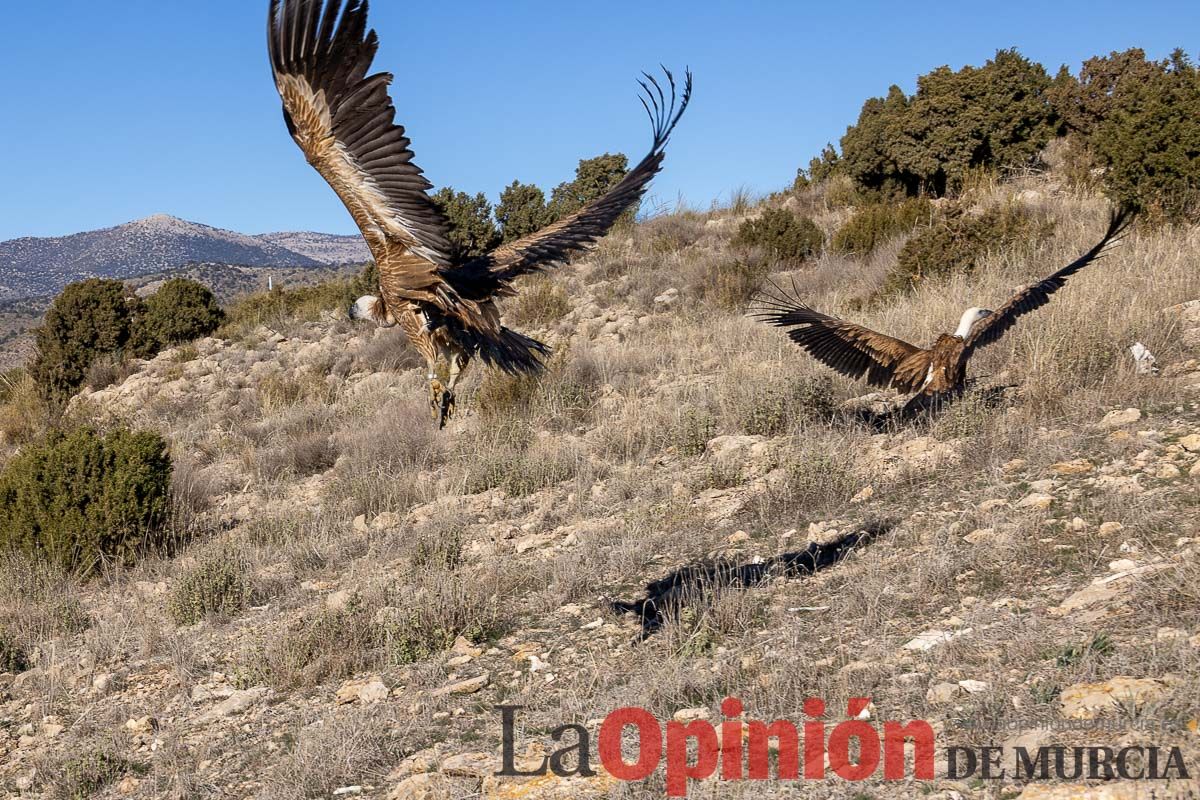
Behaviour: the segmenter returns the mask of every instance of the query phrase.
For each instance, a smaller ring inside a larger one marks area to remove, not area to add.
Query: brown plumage
[[[395,109],[387,90],[393,77],[386,73],[368,75],[379,44],[375,31],[367,31],[367,0],[271,0],[268,24],[269,54],[288,130],[312,166],[325,178],[351,213],[373,254],[380,276],[380,296],[362,298],[351,310],[351,317],[370,319],[383,326],[399,325],[428,363],[432,403],[442,425],[453,409],[453,390],[462,371],[474,356],[510,374],[539,372],[550,348],[503,326],[495,300],[515,295],[514,279],[559,264],[596,243],[628,209],[637,205],[662,165],[666,143],[691,99],[692,79],[688,72],[680,95],[669,70],[665,86],[647,74],[643,103],[654,127],[650,153],[604,196],[538,232],[501,247],[485,256],[456,264],[447,236],[449,225],[428,194],[432,186],[415,163],[404,128],[395,123]],[[435,364],[442,359],[450,366],[450,383],[444,387],[435,377]]]
[[[1133,218],[1131,210],[1124,208],[1114,211],[1104,237],[1083,256],[1042,280],[1021,289],[998,311],[975,308],[967,309],[955,334],[941,334],[930,348],[924,348],[821,313],[779,289],[761,294],[752,313],[772,325],[789,329],[790,338],[823,364],[848,377],[865,380],[870,386],[894,389],[902,393],[916,394],[909,406],[961,391],[966,381],[967,363],[976,350],[995,342],[1023,316],[1047,304],[1052,294],[1063,286],[1069,277],[1105,254],[1106,250],[1123,236]]]

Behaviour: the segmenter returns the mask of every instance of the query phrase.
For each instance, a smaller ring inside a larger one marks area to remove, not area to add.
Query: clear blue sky
[[[665,171],[651,190],[660,201],[706,205],[739,185],[763,192],[780,188],[828,141],[838,139],[868,96],[883,94],[892,82],[912,90],[915,76],[940,65],[981,64],[999,48],[1015,47],[1052,70],[1096,54],[1138,45],[1159,58],[1178,45],[1195,54],[1200,48],[1200,4],[1190,0],[1133,3],[1071,0],[1064,2],[712,2],[707,0],[440,2],[373,1],[372,22],[383,40],[376,67],[397,74],[393,95],[421,165],[433,183],[496,195],[514,177],[550,188],[571,176],[578,159],[616,150],[640,158],[649,137],[633,79],[642,67],[691,65],[696,75],[696,99],[669,152]],[[6,4],[0,30],[0,240],[29,235],[57,235],[116,224],[159,212],[250,233],[280,230],[354,231],[352,221],[287,136],[267,66],[264,41],[267,0],[40,0]]]

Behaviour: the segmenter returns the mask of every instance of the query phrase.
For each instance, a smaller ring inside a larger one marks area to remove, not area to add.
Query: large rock
[[[1166,695],[1167,687],[1163,682],[1155,679],[1142,679],[1124,676],[1119,676],[1103,682],[1074,684],[1060,694],[1063,716],[1069,719],[1093,719],[1107,711],[1122,704],[1135,704],[1140,706],[1160,700]]]

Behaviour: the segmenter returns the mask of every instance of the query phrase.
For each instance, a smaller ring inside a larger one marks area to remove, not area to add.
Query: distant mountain
[[[57,294],[66,284],[93,276],[124,279],[150,274],[170,272],[191,264],[225,264],[259,268],[313,269],[368,261],[369,255],[361,237],[306,233],[280,233],[252,236],[219,229],[161,214],[112,228],[53,238],[23,238],[0,243],[0,301]]]
[[[362,264],[370,259],[369,249],[361,236],[345,236],[306,232],[265,233],[254,238],[258,240],[315,260],[324,265]]]

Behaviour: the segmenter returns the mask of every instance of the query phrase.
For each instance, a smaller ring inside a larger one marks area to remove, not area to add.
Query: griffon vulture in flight
[[[1128,208],[1115,209],[1104,237],[1082,257],[1038,282],[1022,288],[998,311],[973,307],[966,310],[954,334],[941,334],[931,348],[923,348],[822,313],[781,291],[761,294],[752,313],[772,325],[789,329],[790,338],[817,360],[850,378],[865,379],[869,385],[915,394],[900,414],[925,408],[940,398],[960,393],[965,384],[967,364],[975,351],[999,340],[1022,316],[1048,304],[1052,294],[1063,286],[1069,277],[1104,255],[1108,247],[1122,238],[1134,216]]]
[[[387,90],[394,76],[386,73],[368,74],[378,47],[377,33],[367,30],[368,0],[321,0],[271,0],[269,15],[269,52],[276,85],[282,100],[287,128],[311,165],[325,178],[349,210],[372,252],[380,277],[379,295],[360,298],[351,309],[351,318],[371,320],[383,327],[399,326],[427,362],[433,411],[442,427],[454,410],[454,389],[472,356],[513,375],[540,371],[549,347],[503,326],[495,301],[515,295],[514,279],[559,264],[596,243],[626,211],[637,204],[663,163],[666,142],[690,101],[693,80],[688,72],[679,96],[673,76],[666,72],[666,87],[647,74],[643,102],[654,128],[650,153],[607,194],[540,231],[507,244],[482,257],[456,262],[447,236],[449,224],[427,193],[432,186],[414,163],[406,130],[394,121],[395,109]],[[450,378],[445,386],[435,377],[438,360],[447,362]]]

